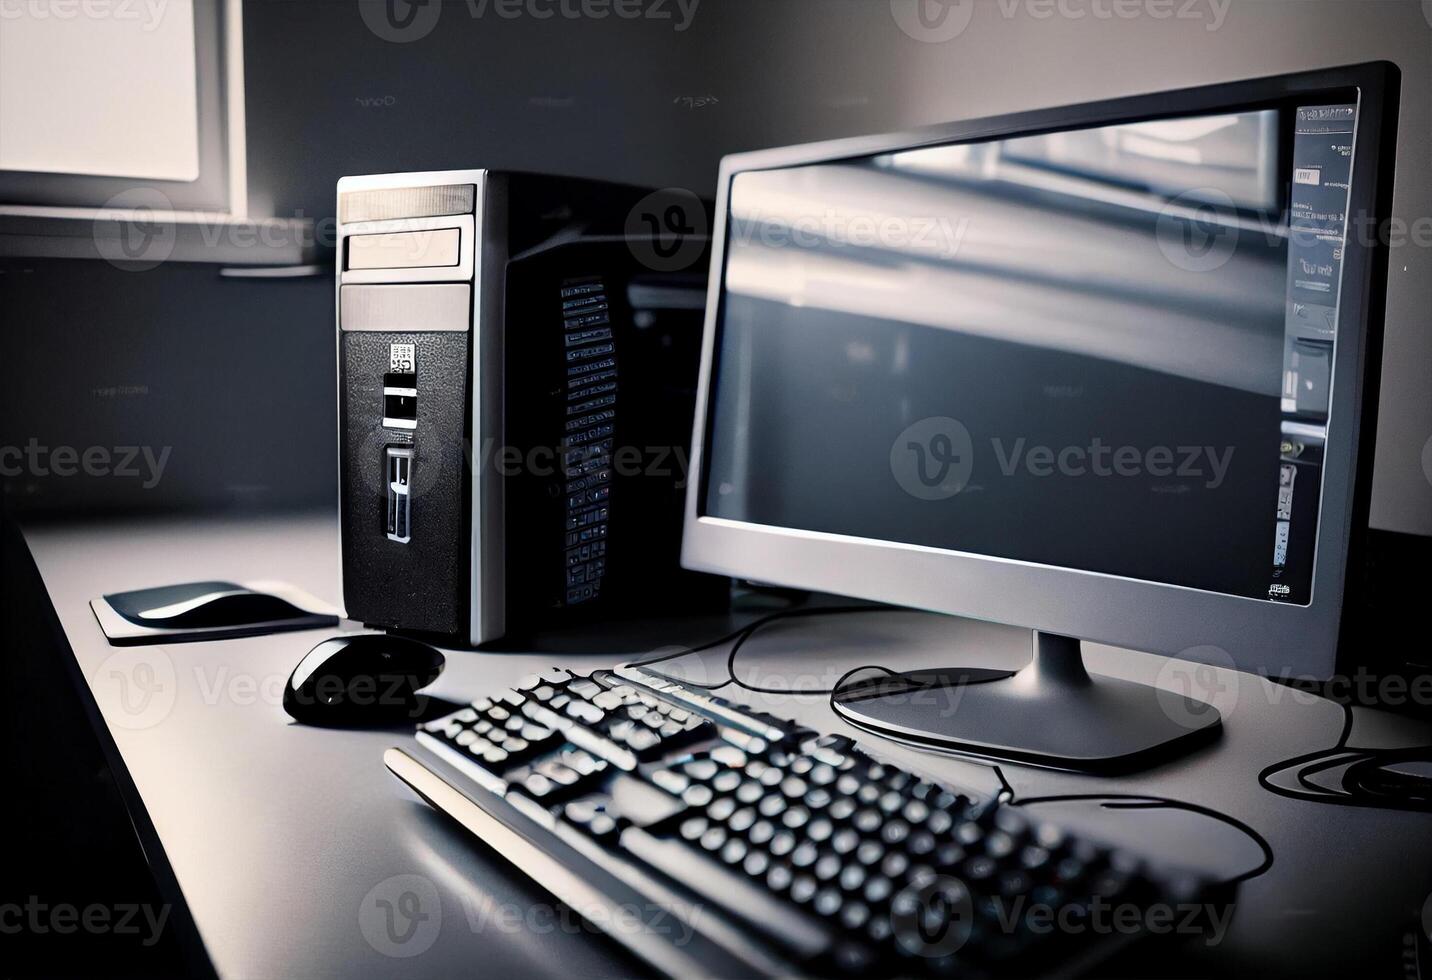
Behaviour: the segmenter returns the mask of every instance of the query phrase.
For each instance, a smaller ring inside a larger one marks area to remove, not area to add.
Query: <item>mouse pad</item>
[[[310,594],[287,583],[275,581],[249,582],[205,581],[107,594],[90,601],[91,609],[111,645],[136,645],[218,639],[337,625],[338,611]]]

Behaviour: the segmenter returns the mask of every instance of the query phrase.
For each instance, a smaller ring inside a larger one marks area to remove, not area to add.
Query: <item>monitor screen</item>
[[[1310,602],[1357,105],[1322,101],[919,148],[795,167],[737,172],[732,179],[700,503],[701,515],[744,523],[857,537],[1112,575],[1276,602]]]

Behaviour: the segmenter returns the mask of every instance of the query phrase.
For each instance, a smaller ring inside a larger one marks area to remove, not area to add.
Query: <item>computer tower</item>
[[[707,205],[692,195],[653,195],[637,188],[543,175],[469,170],[342,178],[338,185],[337,291],[342,569],[346,615],[371,626],[438,636],[473,645],[556,619],[718,604],[726,599],[726,580],[679,570],[679,534],[705,293]]]

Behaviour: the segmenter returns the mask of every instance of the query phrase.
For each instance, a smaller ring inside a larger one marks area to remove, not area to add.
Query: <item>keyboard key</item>
[[[796,876],[791,884],[790,896],[793,901],[802,904],[809,902],[814,896],[818,887],[814,878],[809,875],[802,874]]]
[[[811,810],[823,809],[829,805],[832,801],[831,795],[827,790],[818,787],[812,789],[806,793],[802,800]]]
[[[744,767],[748,758],[745,752],[733,745],[728,744],[713,748],[710,753],[711,760],[724,767],[731,769],[738,769]]]
[[[597,707],[608,712],[623,705],[623,700],[622,696],[614,691],[608,690],[599,693],[592,698],[592,703]]]
[[[802,959],[812,958],[830,949],[834,937],[829,929],[801,910],[792,907],[776,894],[753,882],[738,869],[728,868],[700,850],[694,850],[682,840],[658,838],[635,827],[626,829],[621,838],[624,849],[677,882],[700,883],[707,894],[717,897],[721,906]],[[768,876],[767,883],[777,870],[773,868]]]
[[[735,800],[729,797],[724,797],[717,799],[707,807],[707,814],[713,821],[724,822],[735,812],[737,805]]]
[[[603,693],[605,690],[589,679],[584,678],[572,681],[566,689],[571,692],[589,700]]]
[[[757,807],[758,811],[762,816],[769,817],[775,817],[781,814],[786,808],[785,800],[781,796],[771,795],[761,799]]]
[[[602,710],[589,702],[573,700],[565,706],[564,711],[569,716],[588,725],[597,725],[605,719],[606,715]]]
[[[660,769],[651,774],[651,782],[675,796],[680,796],[686,790],[690,783],[689,779],[685,774],[667,769]]]
[[[837,889],[831,888],[826,888],[819,891],[814,898],[813,907],[818,914],[829,917],[839,913],[843,905],[843,897]]]
[[[882,875],[877,875],[867,880],[863,892],[865,899],[873,905],[880,905],[888,899],[894,890],[890,879]]]
[[[885,843],[892,845],[900,844],[905,841],[909,833],[909,827],[903,820],[895,819],[887,822],[881,829],[881,836]]]
[[[659,734],[646,729],[639,729],[631,732],[624,740],[627,745],[641,757],[645,758],[652,754],[654,750],[660,746],[662,741]]]
[[[759,820],[751,826],[748,836],[752,843],[762,846],[772,839],[775,834],[775,827],[768,820]]]
[[[718,793],[729,793],[736,789],[742,780],[738,771],[728,769],[717,774],[711,781],[712,788]]]
[[[718,773],[718,764],[708,758],[694,760],[685,764],[684,769],[686,775],[695,780],[702,781],[710,780]]]
[[[840,913],[842,926],[851,930],[859,930],[868,921],[870,914],[869,908],[863,903],[856,901],[846,903]]]

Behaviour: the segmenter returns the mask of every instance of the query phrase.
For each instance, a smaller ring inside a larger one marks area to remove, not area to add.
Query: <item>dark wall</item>
[[[475,18],[465,0],[444,3],[433,31],[410,43],[391,43],[369,29],[358,1],[262,2],[245,3],[252,206],[282,213],[332,214],[335,180],[346,174],[475,167],[540,170],[650,184],[713,184],[721,147],[707,113],[683,108],[678,98],[709,94],[713,82],[702,6],[688,30],[677,31],[672,21],[502,18],[493,6]],[[368,5],[370,17],[382,15],[380,3]]]
[[[22,450],[18,475],[14,453],[0,458],[4,502],[21,513],[58,511],[79,514],[113,510],[328,505],[335,499],[335,382],[333,369],[332,285],[327,277],[263,283],[220,278],[214,266],[167,263],[146,272],[127,272],[99,260],[0,263],[0,377],[0,445]]]
[[[477,166],[542,170],[712,192],[720,156],[734,151],[1382,58],[1400,65],[1404,82],[1395,209],[1405,226],[1432,221],[1432,4],[1405,0],[1202,0],[1124,5],[1089,0],[945,0],[961,29],[946,39],[908,19],[916,0],[701,0],[688,20],[677,0],[663,0],[658,17],[568,17],[563,11],[611,9],[617,0],[462,0],[416,8],[420,35],[400,44],[382,37],[384,0],[250,0],[244,4],[251,211],[314,218],[330,237],[335,181],[346,174]],[[99,266],[28,263],[0,276],[5,329],[0,330],[0,446],[67,439],[81,447],[117,440],[174,440],[170,474],[153,492],[134,493],[119,482],[0,477],[10,499],[37,503],[209,506],[217,501],[272,506],[330,505],[335,495],[331,281],[221,282],[211,268],[166,266],[138,275]],[[1432,534],[1432,390],[1425,378],[1432,355],[1432,249],[1406,245],[1393,255],[1373,519],[1378,526]],[[107,380],[148,385],[148,394],[118,399],[94,395]]]

